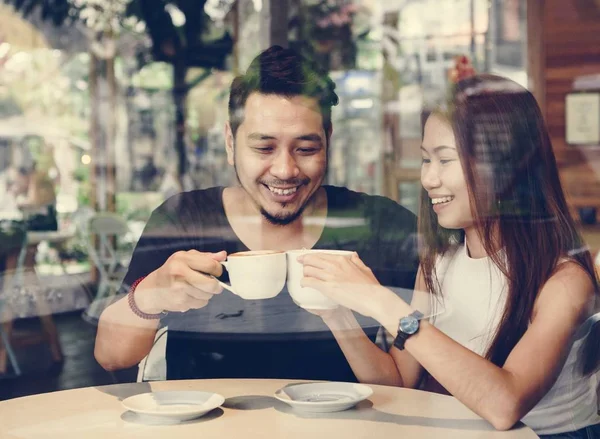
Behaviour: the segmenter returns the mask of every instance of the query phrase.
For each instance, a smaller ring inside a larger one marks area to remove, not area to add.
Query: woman
[[[13,167],[9,169],[8,191],[14,197],[16,205],[23,215],[25,231],[58,231],[58,221],[56,209],[56,194],[53,181],[46,173],[37,169],[35,164],[30,167]],[[25,267],[32,269],[35,265],[37,245],[28,245],[24,261]]]
[[[57,215],[55,206],[56,202],[56,194],[53,181],[46,173],[37,169],[35,165],[29,168],[25,167],[14,167],[9,170],[9,190],[16,199],[17,206],[23,212],[26,219],[27,229],[31,231],[54,231],[58,229]]]
[[[429,291],[428,301],[416,293],[410,306],[389,290],[377,284],[369,269],[356,257],[349,259],[320,255],[304,256],[305,274],[304,285],[316,288],[347,308],[376,319],[396,338],[390,354],[364,355],[367,344],[359,335],[349,342],[346,331],[356,327],[355,321],[343,307],[322,316],[336,337],[359,380],[417,388],[426,375],[498,429],[506,430],[521,420],[543,437],[600,437],[597,394],[600,333],[598,324],[592,327],[594,313],[598,311],[598,284],[590,255],[576,231],[561,188],[551,144],[540,111],[531,93],[511,81],[487,74],[460,80],[456,85],[447,109],[435,111],[426,120],[422,145],[422,191],[419,224],[422,237],[421,266],[414,291]],[[427,315],[440,314],[429,321],[416,312]],[[371,370],[381,374],[375,379]]]

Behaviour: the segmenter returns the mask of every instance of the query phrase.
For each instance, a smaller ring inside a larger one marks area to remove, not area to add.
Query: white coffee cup
[[[246,251],[228,255],[227,260],[221,263],[227,268],[231,285],[218,281],[221,286],[244,299],[250,300],[271,298],[277,296],[284,286],[286,279],[286,256],[285,252],[275,251]]]
[[[315,289],[301,286],[301,281],[304,276],[304,265],[297,260],[299,256],[310,254],[329,254],[350,257],[354,252],[341,250],[321,250],[305,249],[303,250],[294,250],[286,252],[287,258],[287,287],[290,295],[296,304],[301,307],[307,309],[321,310],[338,308],[338,304]]]

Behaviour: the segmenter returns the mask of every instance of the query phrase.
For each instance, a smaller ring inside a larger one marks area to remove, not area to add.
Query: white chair
[[[137,382],[154,381],[162,381],[166,380],[166,348],[168,332],[168,327],[162,327],[156,333],[153,346],[148,355],[139,363],[138,368]]]
[[[8,273],[12,267],[7,267],[2,277],[4,290],[0,294],[0,374],[6,373],[6,356],[13,369],[13,371],[17,376],[21,375],[21,370],[15,353],[12,347],[11,338],[13,318],[10,312],[6,314],[4,299],[4,294],[10,293],[15,287],[21,283],[22,277],[22,270],[15,269],[13,273]],[[26,234],[23,232],[23,239],[22,248],[26,247]],[[15,262],[16,267],[18,268],[18,262]],[[22,258],[18,257],[15,259],[19,260]],[[23,252],[20,250],[19,255]]]
[[[17,288],[23,284],[24,275],[23,268],[26,253],[27,241],[27,234],[24,230],[16,232],[22,237],[18,238],[21,242],[18,252],[12,254],[12,256],[6,256],[6,264],[5,271],[2,275],[2,287],[3,291],[0,292],[0,374],[6,373],[7,366],[6,361],[7,357],[11,365],[16,376],[21,375],[21,371],[17,357],[12,346],[11,337],[13,325],[13,319],[12,310],[7,309],[6,297],[11,294]]]
[[[14,374],[17,376],[21,375],[21,370],[16,356],[12,347],[9,335],[5,331],[0,323],[0,341],[2,344],[2,349],[0,349],[0,356],[7,355],[13,369]],[[4,360],[0,359],[0,363],[3,363],[0,366],[0,374],[5,373],[5,369]]]
[[[125,220],[116,214],[107,212],[96,213],[88,211],[82,211],[75,220],[78,224],[80,232],[84,238],[91,259],[98,271],[100,277],[97,292],[90,305],[83,314],[83,318],[87,321],[96,324],[103,310],[115,299],[115,295],[121,285],[124,274],[123,265],[124,259],[128,259],[118,252],[113,243],[113,239],[122,238],[130,232],[129,228]],[[167,328],[163,327],[157,331],[152,349],[148,355],[139,363],[137,381],[153,381],[166,379],[166,354]],[[94,234],[98,237],[98,249],[94,248],[93,241]]]
[[[21,373],[16,357],[11,345],[11,338],[14,318],[35,317],[39,318],[42,324],[42,336],[49,344],[53,358],[57,362],[62,361],[63,357],[57,330],[52,315],[54,311],[48,302],[49,295],[37,277],[35,269],[35,262],[30,261],[26,266],[26,256],[28,252],[28,247],[36,247],[43,241],[60,243],[65,242],[75,235],[70,231],[32,231],[23,234],[24,238],[21,247],[16,256],[7,257],[7,268],[4,274],[4,297],[0,297],[0,373],[4,373],[6,368],[5,356],[9,359],[16,375]],[[21,344],[28,344],[39,339],[39,335],[33,334],[29,337],[21,338]],[[3,310],[6,298],[12,298],[9,310]]]
[[[83,314],[85,320],[96,322],[104,308],[109,305],[114,298],[121,284],[125,274],[124,265],[126,257],[118,252],[114,245],[115,241],[129,232],[127,222],[116,213],[108,212],[98,212],[88,219],[85,240],[89,255],[99,273],[99,279],[97,292],[92,302]],[[94,244],[94,235],[98,240],[98,248]]]

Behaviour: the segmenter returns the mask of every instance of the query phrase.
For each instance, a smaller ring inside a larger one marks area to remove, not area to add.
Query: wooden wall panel
[[[542,27],[541,32],[528,32],[531,37],[530,48],[539,52],[540,60],[533,64],[537,71],[532,72],[534,92],[541,90],[543,97],[539,99],[545,114],[546,120],[561,173],[561,178],[570,203],[574,206],[591,205],[600,207],[600,148],[578,147],[567,145],[565,139],[565,95],[572,90],[573,81],[577,76],[591,74],[600,74],[600,11],[593,2],[582,0],[530,0],[528,4],[532,10],[531,14],[541,14],[541,18],[529,16],[530,26]]]

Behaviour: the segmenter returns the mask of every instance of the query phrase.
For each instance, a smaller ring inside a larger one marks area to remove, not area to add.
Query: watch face
[[[419,322],[416,318],[412,316],[407,316],[409,317],[405,317],[400,320],[400,329],[406,334],[412,335],[412,334],[416,333],[419,327]]]

